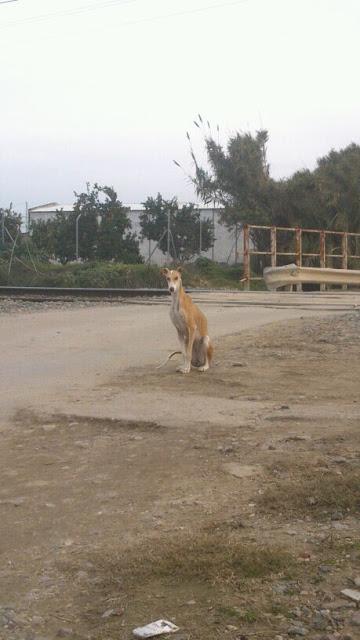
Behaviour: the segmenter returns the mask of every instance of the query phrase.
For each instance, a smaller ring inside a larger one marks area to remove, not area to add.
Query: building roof
[[[69,213],[74,211],[74,204],[61,204],[53,202],[29,208],[29,213],[45,213],[43,214],[56,213],[57,211],[61,211]],[[143,203],[123,203],[123,207],[130,209],[130,211],[142,211],[146,209]],[[202,210],[213,210],[222,209],[223,207],[210,204],[196,203],[195,207]],[[182,206],[190,203],[178,203]]]

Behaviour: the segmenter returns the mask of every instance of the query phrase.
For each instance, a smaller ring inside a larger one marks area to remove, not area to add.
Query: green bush
[[[8,260],[0,260],[0,285],[58,287],[111,288],[165,288],[165,281],[158,266],[141,264],[128,264],[105,262],[93,262],[66,264],[53,264],[46,262],[36,262],[36,270],[31,262],[15,260],[8,275]],[[241,266],[220,265],[205,258],[200,258],[194,263],[183,266],[183,277],[184,285],[188,287],[219,288],[241,288],[240,280],[242,275],[242,270]]]

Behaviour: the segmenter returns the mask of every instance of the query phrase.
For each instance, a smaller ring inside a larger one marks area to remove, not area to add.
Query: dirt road
[[[98,640],[127,640],[135,626],[166,616],[182,627],[178,640],[216,638],[273,640],[276,636],[341,639],[358,638],[356,604],[339,593],[360,579],[360,474],[359,425],[360,323],[356,295],[296,297],[297,308],[289,306],[292,296],[253,296],[238,299],[226,296],[219,301],[204,293],[202,305],[207,314],[216,346],[215,366],[205,375],[180,376],[174,361],[158,371],[153,368],[177,345],[164,303],[113,305],[66,309],[26,310],[0,316],[1,329],[0,566],[0,638],[7,640],[41,640],[59,637]]]
[[[94,305],[84,308],[53,308],[37,313],[2,314],[0,335],[1,363],[2,417],[17,408],[33,406],[37,409],[48,406],[61,410],[62,401],[77,401],[81,398],[87,400],[89,388],[107,382],[110,377],[133,366],[156,365],[164,359],[169,352],[178,346],[175,332],[170,323],[167,308],[169,300],[162,300],[148,303],[116,304],[106,306]],[[352,308],[357,299],[351,294],[342,298],[338,296],[304,296],[297,299],[294,307],[294,297],[275,294],[201,294],[197,296],[208,317],[212,337],[216,343],[220,337],[278,320],[298,318],[309,314],[316,315],[336,309]],[[44,308],[39,303],[39,311]]]

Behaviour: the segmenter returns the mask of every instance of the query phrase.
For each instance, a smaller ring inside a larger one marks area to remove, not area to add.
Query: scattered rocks
[[[281,595],[285,595],[289,594],[291,595],[299,591],[299,587],[297,583],[294,581],[284,581],[282,582],[278,582],[272,585],[272,589],[274,593]]]

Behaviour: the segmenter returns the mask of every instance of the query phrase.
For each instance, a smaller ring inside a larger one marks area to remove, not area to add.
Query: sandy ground
[[[26,640],[60,637],[119,640],[130,638],[132,628],[164,616],[176,622],[181,629],[177,639],[306,637],[340,639],[358,638],[356,604],[339,593],[360,578],[359,507],[359,385],[360,363],[358,297],[352,294],[316,296],[212,296],[203,293],[201,305],[207,314],[216,349],[214,367],[206,374],[177,375],[175,361],[156,371],[155,366],[177,345],[165,301],[85,307],[36,309],[36,304],[1,316],[0,519],[0,638]],[[326,488],[344,482],[337,497],[325,495]]]

